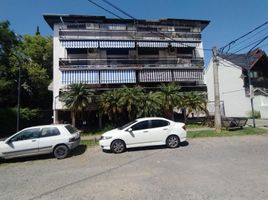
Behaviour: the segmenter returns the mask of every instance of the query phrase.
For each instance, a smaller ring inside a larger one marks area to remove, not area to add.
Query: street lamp
[[[17,133],[20,129],[20,109],[21,93],[21,71],[22,61],[24,60],[31,61],[30,57],[27,56],[21,52],[17,51],[14,51],[12,54],[17,58],[19,65],[18,79],[17,90],[17,112],[16,129]]]

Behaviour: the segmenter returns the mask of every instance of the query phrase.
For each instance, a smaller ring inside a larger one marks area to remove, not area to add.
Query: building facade
[[[148,20],[114,19],[98,16],[62,15],[44,15],[44,18],[54,32],[53,41],[54,52],[53,71],[53,98],[54,122],[57,122],[57,111],[65,109],[63,105],[59,100],[60,90],[70,84],[77,83],[83,83],[94,89],[103,91],[119,87],[123,85],[133,86],[138,84],[147,89],[156,89],[160,83],[179,82],[181,86],[184,90],[198,90],[205,91],[206,87],[203,81],[204,56],[201,32],[209,23],[209,21],[201,20],[170,19]]]
[[[249,54],[226,54],[219,55],[219,85],[220,99],[222,103],[223,114],[228,117],[251,117],[251,98],[253,98],[253,106],[255,111],[260,113],[261,118],[268,118],[268,59],[264,51],[258,49]],[[208,95],[208,99],[212,106],[214,104],[214,91],[213,68],[213,64],[212,59],[205,71],[204,79],[207,85]],[[252,86],[250,92],[249,81],[249,76]],[[211,110],[213,114],[213,110]]]

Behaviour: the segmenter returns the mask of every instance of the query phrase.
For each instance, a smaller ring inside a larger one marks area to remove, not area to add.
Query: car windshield
[[[128,123],[118,128],[120,130],[122,130],[133,124],[137,122],[137,120],[135,120],[133,121]]]

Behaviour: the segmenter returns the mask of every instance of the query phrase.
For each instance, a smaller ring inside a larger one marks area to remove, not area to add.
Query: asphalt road
[[[0,200],[7,200],[19,199],[24,200],[54,200],[61,199],[68,200],[119,199],[126,200],[130,199],[175,200],[227,200],[231,199],[238,200],[261,200],[268,199],[268,135],[261,136],[246,136],[236,137],[191,139],[188,144],[176,149],[156,148],[136,149],[120,154],[103,153],[98,147],[86,149],[83,145],[78,148],[72,157],[62,160],[58,160],[47,156],[36,159],[31,158],[16,160],[11,160],[7,163],[0,164]]]

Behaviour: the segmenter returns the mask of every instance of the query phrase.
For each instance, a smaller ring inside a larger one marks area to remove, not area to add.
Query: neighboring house
[[[268,118],[268,59],[264,51],[258,49],[248,54],[223,54],[218,56],[219,64],[219,83],[220,99],[222,103],[225,116],[230,117],[249,117],[251,112],[251,107],[250,96],[254,94],[253,103],[254,101],[254,110],[260,112],[262,118]],[[214,91],[213,68],[213,64],[212,59],[205,71],[204,80],[207,85],[208,93],[208,100],[214,104]],[[252,91],[250,94],[248,74],[250,74],[250,77],[253,88],[250,90]]]
[[[179,82],[184,90],[197,90],[206,91],[206,87],[203,81],[204,57],[203,47],[201,37],[201,32],[209,23],[209,21],[201,20],[170,19],[150,20],[114,19],[98,16],[64,15],[54,15],[45,14],[44,18],[54,32],[53,41],[54,52],[53,71],[53,97],[54,122],[58,122],[58,111],[64,111],[64,105],[59,100],[60,90],[64,89],[68,84],[79,83],[83,83],[98,91],[103,91],[119,87],[123,85],[133,86],[138,84],[147,89],[156,89],[160,83]]]

